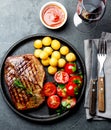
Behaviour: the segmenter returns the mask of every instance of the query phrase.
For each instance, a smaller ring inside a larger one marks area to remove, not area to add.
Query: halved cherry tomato
[[[76,84],[72,82],[68,82],[70,83],[66,84],[65,88],[66,87],[67,94],[70,96],[75,96],[79,94],[79,89],[77,85],[78,84]]]
[[[65,85],[63,84],[59,84],[57,88],[57,92],[58,96],[62,97],[66,97],[67,96],[66,89]]]
[[[61,101],[61,105],[66,108],[69,109],[75,106],[77,101],[76,98],[66,97],[65,99],[64,97]]]
[[[81,86],[83,81],[84,80],[80,77],[82,76],[77,75],[73,75],[75,76],[70,77],[69,82],[72,82],[78,85],[79,86]]]
[[[49,96],[47,100],[48,107],[52,109],[57,109],[60,105],[60,97],[57,95],[51,95],[53,96]]]
[[[50,96],[56,94],[56,88],[55,84],[52,83],[52,82],[49,82],[45,83],[45,84],[43,88],[43,91],[45,96]]]
[[[66,63],[64,69],[64,71],[68,73],[69,75],[74,73],[77,69],[76,63]]]
[[[67,72],[61,71],[57,71],[54,76],[55,81],[58,83],[64,84],[68,82],[69,80],[69,76]]]

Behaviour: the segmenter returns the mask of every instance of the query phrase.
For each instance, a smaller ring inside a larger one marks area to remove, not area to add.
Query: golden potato
[[[58,62],[58,60],[56,58],[52,57],[51,57],[50,61],[50,65],[53,66],[57,66]]]
[[[43,60],[41,60],[41,62],[44,66],[48,66],[50,61],[50,60],[49,56],[47,59]]]
[[[55,50],[59,50],[59,49],[61,45],[59,41],[55,39],[53,41],[52,39],[51,47]]]
[[[34,47],[38,49],[42,48],[42,41],[38,39],[34,41]]]
[[[40,54],[40,59],[44,60],[48,58],[48,53],[44,51],[43,50]]]
[[[35,49],[34,53],[34,57],[35,56],[38,58],[40,58],[40,53],[43,51],[40,49]]]
[[[51,55],[53,51],[54,50],[50,47],[45,47],[44,50],[45,51],[49,54],[47,55]]]
[[[66,55],[66,60],[69,62],[75,61],[76,59],[76,55],[73,53],[71,52]]]
[[[57,67],[51,66],[49,66],[48,69],[48,73],[52,75],[54,75],[57,71]]]
[[[66,46],[62,46],[60,49],[60,53],[63,55],[65,55],[69,53],[69,48]]]
[[[58,67],[62,68],[63,67],[65,66],[66,62],[66,60],[62,58],[61,57],[58,61]]]
[[[59,51],[54,51],[51,56],[57,58],[55,59],[60,59],[61,55]]]
[[[42,39],[42,43],[44,46],[48,46],[51,45],[52,40],[51,37],[47,37],[49,36],[45,37]]]

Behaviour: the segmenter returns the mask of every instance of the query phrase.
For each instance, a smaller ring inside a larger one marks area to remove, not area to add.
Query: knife
[[[96,43],[92,43],[92,59],[91,72],[90,88],[90,96],[89,107],[89,111],[90,115],[94,116],[96,113],[96,105],[97,91],[97,50],[95,44]],[[90,41],[92,42],[92,40]]]

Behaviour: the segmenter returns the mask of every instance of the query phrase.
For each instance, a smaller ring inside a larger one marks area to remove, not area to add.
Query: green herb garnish
[[[34,95],[32,91],[32,89],[27,89],[26,92],[28,94],[34,96]]]
[[[64,90],[65,86],[64,84],[58,84],[58,88],[59,86],[62,90],[63,88]]]
[[[27,95],[30,95],[35,97],[34,92],[33,94],[32,88],[28,89],[30,88],[25,88],[27,87],[23,85],[19,78],[18,78],[16,79],[15,79],[13,83],[15,87],[19,88],[23,90],[25,90]]]
[[[21,88],[21,89],[25,90],[27,88],[21,83],[20,79],[16,78],[18,79],[15,79],[13,83],[15,87]]]
[[[60,108],[56,110],[58,116],[62,114],[63,112],[67,110],[67,108],[62,106]]]

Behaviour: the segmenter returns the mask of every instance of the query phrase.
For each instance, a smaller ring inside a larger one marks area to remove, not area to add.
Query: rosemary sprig
[[[19,88],[26,91],[26,94],[33,96],[35,96],[32,90],[32,88],[28,89],[30,88],[25,88],[27,87],[23,85],[19,78],[18,78],[16,79],[15,79],[13,83],[15,87]]]
[[[31,88],[29,89],[27,89],[26,92],[28,94],[34,96],[34,95]]]
[[[21,88],[21,89],[25,90],[27,88],[21,83],[20,79],[16,78],[18,79],[15,79],[13,83],[15,87]]]

